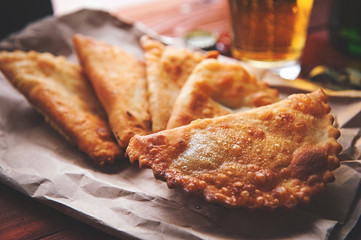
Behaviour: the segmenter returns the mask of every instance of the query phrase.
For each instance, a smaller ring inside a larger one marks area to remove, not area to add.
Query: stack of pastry
[[[281,101],[277,90],[258,80],[239,63],[219,61],[215,52],[204,53],[168,46],[146,36],[139,39],[145,55],[142,61],[118,47],[77,34],[72,41],[80,64],[70,63],[63,57],[45,53],[16,51],[0,53],[0,69],[6,77],[46,119],[56,129],[67,139],[88,155],[99,166],[112,165],[118,160],[138,161],[140,167],[152,168],[155,178],[166,181],[169,187],[182,188],[185,192],[203,195],[207,201],[221,203],[228,206],[244,206],[252,208],[266,207],[273,208],[281,206],[294,207],[300,202],[308,202],[311,196],[323,189],[325,184],[334,180],[332,171],[339,166],[337,155],[341,149],[336,140],[340,133],[334,126],[326,94],[321,90],[307,94],[295,94]]]

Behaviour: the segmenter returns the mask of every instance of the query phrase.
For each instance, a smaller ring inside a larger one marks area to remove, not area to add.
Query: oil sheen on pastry
[[[259,81],[243,67],[239,63],[221,62],[215,59],[206,59],[199,63],[182,88],[176,100],[169,120],[167,124],[167,129],[185,125],[196,119],[216,117],[247,109],[270,104],[279,101],[279,94],[277,90],[268,87],[267,83]]]
[[[140,167],[152,168],[155,178],[166,181],[170,188],[182,188],[185,192],[200,194],[208,201],[234,207],[241,206],[252,208],[267,208],[286,207],[291,208],[300,203],[309,202],[312,196],[323,189],[325,184],[334,181],[333,170],[339,166],[337,155],[342,148],[336,141],[340,133],[332,124],[334,119],[331,115],[327,95],[321,90],[308,94],[295,94],[282,101],[250,110],[209,119],[196,120],[188,125],[163,131],[146,136],[136,136],[132,138],[127,149],[127,154],[131,162],[139,161]]]
[[[110,126],[119,144],[124,151],[128,144],[130,138],[136,134],[141,135],[145,135],[151,131],[149,110],[148,112],[147,89],[144,64],[137,59],[132,55],[114,46],[112,46],[104,42],[80,35],[75,35],[73,39],[76,52],[81,65],[92,84],[95,91],[108,116]]]
[[[40,53],[33,51],[27,53],[22,51],[6,52],[0,52],[0,69],[12,85],[27,98],[27,99],[38,111],[44,115],[46,120],[68,140],[75,144],[92,158],[97,165],[102,166],[109,164],[113,164],[115,160],[120,158],[121,151],[113,135],[107,122],[106,114],[97,99],[92,89],[90,84],[83,74],[79,65],[68,62],[64,57],[56,57],[49,53]]]
[[[152,122],[152,131],[155,132],[165,129],[171,113],[175,100],[178,95],[181,88],[197,64],[204,58],[203,54],[186,49],[178,48],[170,46],[166,46],[160,42],[144,35],[141,39],[141,45],[144,50],[144,57],[146,65],[147,78],[149,94],[149,106]]]

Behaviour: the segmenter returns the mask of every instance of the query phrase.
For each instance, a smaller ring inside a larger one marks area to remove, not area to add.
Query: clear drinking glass
[[[306,39],[309,19],[313,4],[313,0],[229,0],[231,20],[232,53],[234,57],[246,62],[255,67],[269,69],[277,73],[283,78],[294,79],[299,75],[301,69],[300,64],[300,60]]]

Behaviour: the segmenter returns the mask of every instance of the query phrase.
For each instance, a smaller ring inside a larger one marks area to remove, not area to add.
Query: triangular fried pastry
[[[196,119],[208,118],[225,115],[234,112],[270,104],[280,100],[278,90],[269,88],[267,83],[259,81],[243,67],[237,63],[224,62],[214,59],[206,59],[196,66],[193,72],[188,79],[181,90],[174,104],[170,118],[167,124],[167,129],[185,125]]]
[[[204,57],[201,53],[192,51],[188,49],[178,48],[171,46],[167,46],[156,40],[154,40],[147,36],[143,36],[141,39],[141,45],[144,50],[144,56],[146,67],[149,96],[149,106],[152,122],[152,131],[155,132],[165,129],[176,98],[181,88],[195,67]]]
[[[229,206],[242,206],[252,208],[268,208],[285,207],[292,208],[298,203],[309,202],[311,196],[320,191],[326,183],[333,181],[334,177],[331,171],[339,166],[337,155],[342,148],[336,141],[340,133],[332,124],[333,120],[327,101],[327,97],[321,89],[310,94],[296,94],[276,103],[246,111],[213,118],[196,120],[187,125],[172,129],[166,130],[146,136],[136,136],[132,138],[127,149],[127,154],[131,162],[138,161],[140,167],[152,167],[155,178],[165,180],[170,188],[178,187],[189,193],[195,193],[203,195],[207,201],[219,203]]]
[[[143,135],[147,134],[151,131],[150,118],[148,110],[147,89],[144,64],[137,59],[132,55],[114,46],[112,46],[104,42],[80,35],[75,35],[73,39],[76,52],[79,60],[86,74],[90,80],[96,93],[108,116],[110,126],[119,144],[124,151],[128,144],[130,138],[136,134]]]
[[[107,122],[106,114],[97,99],[88,81],[84,76],[79,65],[68,62],[64,57],[56,57],[49,53],[39,53],[32,51],[27,53],[22,51],[6,52],[0,52],[0,69],[13,86],[23,94],[27,99],[38,111],[44,115],[46,120],[68,140],[73,143],[77,144],[80,149],[86,153],[93,159],[95,163],[101,166],[108,164],[113,164],[116,159],[120,157],[121,151],[113,135]]]

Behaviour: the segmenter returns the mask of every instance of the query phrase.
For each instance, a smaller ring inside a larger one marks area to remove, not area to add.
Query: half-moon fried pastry
[[[224,204],[228,206],[243,206],[253,208],[259,208],[263,207],[272,208],[283,206],[291,208],[300,202],[308,202],[311,196],[321,190],[325,183],[335,180],[331,171],[339,166],[337,155],[342,148],[335,139],[339,136],[339,132],[332,124],[333,120],[327,101],[327,97],[321,89],[310,94],[295,94],[282,101],[250,110],[209,119],[196,120],[188,125],[163,131],[146,136],[136,136],[132,138],[127,149],[127,154],[131,162],[138,160],[140,167],[152,167],[155,178],[165,180],[170,188],[182,188],[185,192],[202,194],[210,202],[215,202]]]
[[[80,149],[86,153],[93,159],[95,163],[101,166],[114,163],[115,159],[120,158],[121,151],[113,135],[107,122],[106,114],[97,99],[89,83],[83,74],[79,65],[67,62],[64,57],[56,57],[48,53],[39,53],[32,51],[27,53],[20,51],[13,52],[0,52],[0,69],[13,86],[18,89],[37,110],[45,116],[46,120],[68,140],[73,143],[77,144]]]
[[[277,90],[269,88],[267,83],[258,81],[255,76],[251,74],[238,63],[222,62],[215,59],[206,59],[199,63],[182,88],[174,104],[170,118],[167,125],[167,129],[185,125],[196,119],[216,117],[224,115],[244,109],[252,108],[270,104],[279,100]]]
[[[149,106],[152,122],[152,131],[155,132],[165,129],[176,98],[181,88],[191,73],[194,68],[204,57],[201,53],[191,51],[191,50],[167,46],[158,41],[154,40],[147,36],[143,36],[141,39],[141,45],[144,50],[144,55],[146,66],[147,77],[149,96]]]
[[[147,89],[144,65],[132,55],[116,47],[94,39],[80,35],[75,35],[73,39],[76,52],[79,60],[86,74],[90,80],[99,99],[106,111],[108,116],[110,126],[117,139],[119,144],[124,151],[128,144],[130,138],[136,134],[143,135],[150,132],[150,118],[148,110]]]

